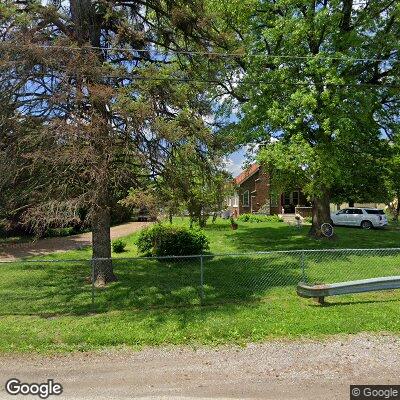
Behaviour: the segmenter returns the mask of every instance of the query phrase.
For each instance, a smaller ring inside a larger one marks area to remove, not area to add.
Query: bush
[[[114,253],[121,253],[125,251],[126,243],[126,242],[121,239],[116,239],[116,240],[112,242],[112,248]]]
[[[111,220],[111,224],[113,225],[125,223],[130,221],[132,217],[132,209],[129,207],[116,203],[118,204],[114,204],[110,211],[111,211],[111,215],[110,216]]]
[[[258,223],[261,222],[282,222],[283,220],[277,215],[263,215],[251,214],[247,213],[245,214],[241,214],[237,219],[242,222]]]
[[[157,224],[141,231],[137,240],[136,244],[140,252],[144,254],[156,256],[167,256],[196,255],[201,253],[205,250],[209,248],[209,243],[207,238],[201,230],[195,229],[189,229],[184,227],[168,226]]]

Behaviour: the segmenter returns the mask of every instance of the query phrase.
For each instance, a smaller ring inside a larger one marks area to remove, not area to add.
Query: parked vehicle
[[[231,211],[228,209],[229,210],[224,210],[222,213],[222,218],[225,219],[229,219],[232,215]]]
[[[136,210],[136,212],[133,212],[133,220],[140,222],[144,222],[155,221],[155,217],[152,215],[150,213],[147,208],[143,207],[141,208]]]
[[[372,208],[346,208],[333,213],[331,215],[332,220],[335,225],[357,226],[364,229],[368,229],[382,227],[386,226],[388,223],[384,210],[380,209]]]

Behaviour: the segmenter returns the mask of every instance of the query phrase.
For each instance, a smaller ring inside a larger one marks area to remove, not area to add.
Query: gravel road
[[[364,334],[319,341],[273,341],[261,344],[251,344],[244,348],[235,347],[203,348],[154,348],[136,352],[127,349],[46,357],[42,356],[0,356],[1,399],[19,399],[5,393],[4,384],[8,378],[15,377],[24,382],[43,382],[50,378],[62,384],[64,388],[63,394],[53,399],[155,399],[280,399],[312,400],[349,399],[349,384],[400,384],[400,337],[391,335],[374,336]]]
[[[10,245],[8,244],[0,245],[0,261],[13,261],[25,257],[45,255],[50,253],[67,251],[91,245],[92,237],[91,232],[63,237],[57,237],[41,239],[34,242],[19,243]],[[110,228],[111,240],[121,237],[126,236],[150,224],[146,222],[131,222]]]

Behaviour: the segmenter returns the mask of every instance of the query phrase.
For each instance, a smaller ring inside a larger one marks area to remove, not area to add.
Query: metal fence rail
[[[165,307],[171,308],[243,302],[267,301],[272,298],[290,298],[295,295],[295,287],[299,281],[311,283],[333,283],[361,279],[400,275],[400,248],[380,249],[342,249],[275,251],[229,254],[210,254],[176,257],[155,257],[113,258],[112,262],[118,281],[104,287],[96,287],[93,283],[93,260],[61,260],[48,259],[0,262],[0,315],[11,314],[81,314],[114,310],[140,310]]]

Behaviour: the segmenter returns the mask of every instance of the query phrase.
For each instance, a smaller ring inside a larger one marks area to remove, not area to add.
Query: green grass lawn
[[[309,225],[304,225],[299,229],[281,222],[245,223],[240,221],[238,230],[234,231],[230,229],[229,221],[218,219],[215,224],[209,223],[205,229],[206,234],[210,242],[210,253],[216,254],[237,253],[243,253],[261,251],[312,249],[345,248],[400,248],[400,225],[392,225],[385,229],[375,230],[365,230],[349,227],[335,227],[336,238],[332,240],[324,239],[316,240],[308,236]],[[44,257],[48,259],[89,259],[91,255],[90,247],[80,250],[58,253]],[[138,256],[137,248],[134,243],[139,233],[137,232],[124,238],[127,243],[126,251],[119,254],[113,254],[113,257],[119,258],[134,257]],[[174,218],[174,224],[188,226],[188,218]]]
[[[210,241],[210,253],[204,260],[204,277],[203,299],[200,287],[200,262],[198,258],[179,262],[148,260],[128,260],[122,259],[138,255],[134,243],[137,233],[126,238],[128,251],[115,256],[114,267],[120,280],[103,289],[96,289],[94,309],[91,302],[92,288],[87,279],[90,274],[90,263],[85,261],[73,263],[66,260],[90,258],[90,250],[86,249],[51,255],[42,258],[65,260],[58,263],[22,262],[0,265],[0,352],[54,352],[79,351],[126,345],[136,347],[167,344],[199,344],[244,343],[272,338],[321,337],[337,333],[384,332],[400,333],[400,290],[344,296],[327,299],[331,303],[325,307],[318,306],[314,301],[296,297],[295,286],[303,277],[301,264],[304,259],[306,278],[313,282],[331,282],[381,276],[400,275],[400,252],[394,251],[363,253],[342,251],[325,253],[293,253],[258,255],[249,253],[257,251],[337,248],[379,248],[399,247],[400,232],[395,226],[386,230],[368,231],[351,228],[336,228],[337,237],[334,241],[324,240],[316,241],[308,237],[306,226],[299,230],[282,223],[240,223],[238,231],[232,231],[225,220],[205,228]],[[220,253],[244,253],[236,256],[219,256]],[[186,220],[176,219],[175,224],[187,224]]]

